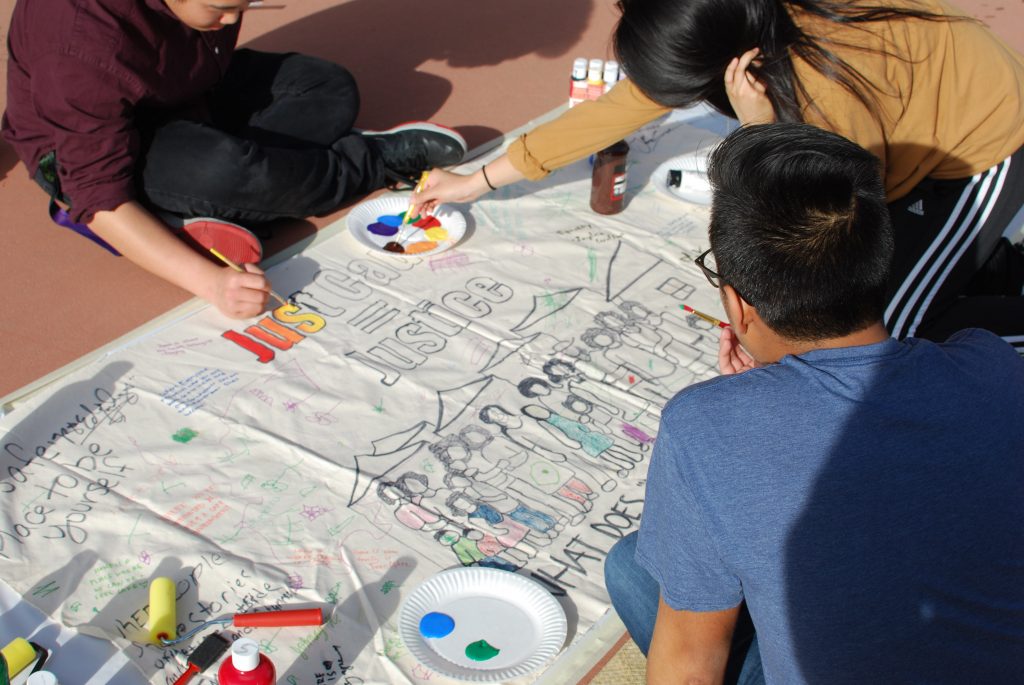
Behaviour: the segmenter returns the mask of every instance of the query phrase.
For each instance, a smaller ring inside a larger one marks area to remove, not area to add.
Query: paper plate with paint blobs
[[[350,232],[359,242],[372,249],[397,254],[413,256],[424,256],[436,254],[452,247],[464,236],[466,229],[466,218],[461,212],[441,205],[430,215],[416,215],[403,225],[405,214],[409,208],[409,196],[393,195],[372,200],[359,205],[350,212],[347,221]]]
[[[558,653],[566,639],[567,623],[565,612],[549,591],[533,580],[509,571],[475,566],[442,571],[419,585],[403,602],[399,620],[399,632],[403,642],[417,660],[437,673],[461,680],[477,682],[499,682],[534,672]]]

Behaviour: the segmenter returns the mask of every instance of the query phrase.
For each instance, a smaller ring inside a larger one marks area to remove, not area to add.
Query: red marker
[[[684,304],[679,307],[687,312],[692,314],[720,328],[729,328],[730,324],[722,321],[702,312],[696,310],[689,306]]]

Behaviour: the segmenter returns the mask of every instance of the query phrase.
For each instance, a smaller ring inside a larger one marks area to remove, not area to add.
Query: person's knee
[[[300,54],[294,52],[286,59],[287,80],[294,86],[301,86],[301,90],[308,92],[320,92],[341,97],[359,98],[358,87],[354,76],[345,68],[339,64],[318,58]]]
[[[637,533],[633,532],[618,541],[607,554],[604,566],[604,571],[606,587],[613,604],[616,605],[623,596],[629,594],[634,585],[630,579],[634,574],[633,569],[637,568],[635,557]]]
[[[358,86],[354,76],[344,67],[336,63],[300,54],[293,54],[288,57],[287,68],[290,73],[288,79],[293,87],[302,93],[303,98],[320,98],[325,104],[330,103],[332,111],[352,119],[341,124],[344,129],[351,129],[359,110],[360,98]]]

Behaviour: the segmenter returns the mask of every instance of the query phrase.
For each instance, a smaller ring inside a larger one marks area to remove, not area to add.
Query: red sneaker
[[[180,237],[198,251],[208,253],[210,248],[214,248],[223,255],[237,264],[256,263],[261,261],[263,252],[261,243],[258,237],[244,227],[218,219],[208,218],[195,218],[186,220],[180,230]]]

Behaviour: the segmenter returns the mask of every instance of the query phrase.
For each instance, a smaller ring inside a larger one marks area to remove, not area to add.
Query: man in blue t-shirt
[[[1024,683],[1024,361],[1000,338],[983,330],[962,331],[943,344],[890,338],[881,321],[893,241],[876,158],[842,137],[802,124],[772,124],[739,129],[713,153],[709,169],[714,191],[709,250],[697,261],[719,293],[732,328],[723,330],[720,354],[723,376],[682,390],[666,407],[651,463],[641,529],[614,547],[605,565],[612,602],[648,659],[648,683],[958,683]]]

